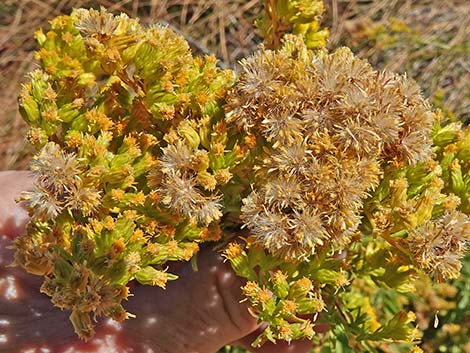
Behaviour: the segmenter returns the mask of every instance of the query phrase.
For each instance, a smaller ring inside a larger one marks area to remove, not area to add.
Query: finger
[[[233,324],[239,329],[240,336],[245,336],[257,328],[257,319],[250,312],[250,306],[248,301],[242,299],[245,299],[240,288],[245,284],[246,281],[236,275],[230,266],[226,263],[222,263],[216,274],[218,291],[224,303],[224,308]]]
[[[250,314],[248,302],[241,300],[244,298],[241,289],[245,282],[243,278],[237,277],[229,264],[224,262],[223,258],[216,252],[208,248],[202,250],[197,256],[197,272],[188,264],[180,268],[178,272],[180,280],[194,283],[195,287],[204,286],[204,296],[209,292],[209,288],[214,288],[213,297],[218,299],[212,303],[218,303],[218,307],[222,310],[216,316],[224,316],[229,320],[225,326],[227,333],[230,331],[230,339],[233,340],[246,335],[256,329],[257,325],[257,320]],[[232,326],[231,330],[227,329]]]

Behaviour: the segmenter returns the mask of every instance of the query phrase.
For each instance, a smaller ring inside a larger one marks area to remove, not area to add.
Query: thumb
[[[25,207],[24,203],[17,203],[16,199],[20,196],[22,191],[30,190],[33,186],[34,180],[32,174],[27,171],[4,171],[0,173],[0,234],[5,235],[12,239],[16,236],[22,234],[28,221],[29,217]]]

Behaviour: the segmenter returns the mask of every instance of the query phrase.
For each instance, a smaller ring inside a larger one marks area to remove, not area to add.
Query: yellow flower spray
[[[32,218],[25,235],[17,239],[16,264],[45,278],[42,289],[59,308],[71,310],[71,320],[80,338],[93,337],[93,321],[104,315],[120,321],[130,317],[120,302],[130,295],[128,283],[133,280],[162,287],[177,277],[166,270],[167,261],[189,261],[205,241],[215,242],[238,275],[248,279],[242,290],[260,321],[269,323],[254,345],[270,340],[320,339],[314,328],[324,322],[335,326],[328,335],[333,343],[371,352],[385,341],[414,342],[420,337],[413,325],[414,316],[402,305],[392,310],[375,308],[366,297],[384,289],[396,293],[411,291],[417,274],[423,271],[439,281],[458,276],[469,235],[469,132],[456,123],[445,123],[439,112],[434,112],[421,95],[419,86],[405,76],[375,70],[345,47],[329,52],[323,48],[328,32],[319,30],[318,17],[324,10],[320,1],[265,1],[266,15],[257,22],[267,44],[241,63],[242,71],[237,78],[232,71],[219,69],[214,57],[193,58],[186,40],[158,24],[147,29],[125,15],[114,16],[105,10],[79,10],[51,21],[50,31],[37,31],[39,69],[32,73],[20,96],[20,110],[31,128],[27,139],[39,150],[30,166],[36,177],[36,189],[23,194]]]

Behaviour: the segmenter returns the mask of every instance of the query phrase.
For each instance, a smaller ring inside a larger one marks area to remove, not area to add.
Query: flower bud
[[[223,256],[230,261],[232,267],[237,275],[244,277],[248,279],[256,279],[256,274],[250,265],[247,254],[240,244],[235,242],[231,242],[224,251]],[[256,294],[260,290],[256,283],[248,281],[247,286],[247,293],[244,294],[248,296]]]
[[[313,288],[313,284],[311,280],[305,277],[303,277],[292,284],[290,289],[288,298],[298,301],[297,300],[304,298],[311,292]]]
[[[76,117],[80,115],[80,111],[76,109],[76,104],[72,102],[73,103],[69,103],[65,104],[59,108],[57,113],[60,120],[64,122],[68,123],[75,119]]]
[[[158,286],[164,289],[168,280],[173,280],[178,278],[178,276],[162,271],[158,270],[151,266],[146,266],[136,273],[135,277],[141,284],[145,284],[154,286]]]
[[[39,120],[41,116],[40,115],[38,104],[28,92],[23,92],[20,101],[20,112],[25,121],[34,126]]]
[[[462,169],[458,159],[454,159],[451,163],[449,168],[451,177],[452,189],[456,194],[459,194],[465,190],[466,186],[463,180]]]
[[[205,171],[209,168],[209,157],[207,152],[203,150],[196,150],[193,156],[191,156],[191,167],[193,170],[198,172]]]
[[[288,296],[290,287],[288,282],[287,281],[287,276],[284,274],[279,270],[278,270],[271,275],[271,280],[273,283],[273,294],[279,298],[283,299],[287,297]]]
[[[47,38],[42,29],[40,29],[36,31],[35,30],[34,37],[40,47],[44,45],[44,44],[47,39]]]
[[[202,186],[205,190],[212,191],[216,188],[217,182],[214,176],[208,172],[206,171],[200,171],[197,175],[197,180],[198,184]]]
[[[310,314],[314,314],[320,312],[324,310],[326,306],[324,302],[321,298],[313,297],[307,297],[299,299],[296,302],[298,306],[298,313],[303,315]]]
[[[391,206],[394,207],[398,207],[402,206],[407,199],[408,197],[407,198],[408,183],[406,178],[398,178],[400,179],[390,180],[390,186],[389,186],[391,201]]]
[[[199,135],[193,128],[189,123],[184,121],[178,127],[178,134],[183,137],[188,145],[195,149],[199,147],[201,141]]]
[[[280,306],[280,312],[282,316],[288,318],[293,317],[297,314],[298,305],[295,301],[291,300],[281,300],[278,305]]]
[[[70,316],[70,321],[72,322],[75,332],[83,339],[87,340],[93,337],[95,333],[91,319],[90,314],[88,313],[81,312],[78,310],[73,310]]]
[[[444,146],[448,145],[456,140],[461,132],[461,128],[459,123],[451,123],[441,128],[434,134],[433,139],[433,143],[437,146]]]

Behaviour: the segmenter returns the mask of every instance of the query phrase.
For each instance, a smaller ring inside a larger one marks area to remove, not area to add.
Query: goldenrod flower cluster
[[[176,277],[165,271],[166,261],[188,260],[197,252],[200,241],[219,239],[221,231],[214,222],[222,216],[221,194],[216,189],[230,180],[231,175],[222,157],[227,148],[221,103],[226,88],[234,81],[232,72],[218,70],[214,57],[194,58],[185,40],[161,25],[143,29],[138,22],[124,15],[116,16],[104,11],[78,9],[69,16],[62,16],[52,20],[50,30],[35,33],[41,49],[35,54],[42,68],[32,72],[30,82],[24,85],[20,100],[20,109],[31,126],[27,139],[40,150],[32,161],[31,168],[36,177],[36,188],[22,196],[30,206],[32,218],[26,235],[17,240],[16,261],[30,272],[46,276],[42,291],[50,296],[57,307],[72,310],[71,319],[78,334],[86,339],[93,335],[92,319],[103,315],[122,321],[127,315],[120,302],[130,294],[126,283],[135,278],[142,283],[165,287],[166,281]]]

